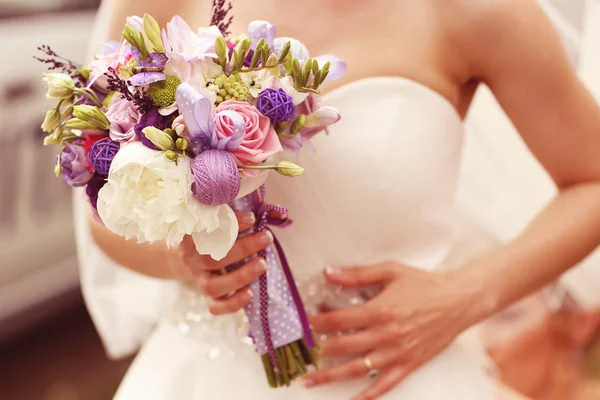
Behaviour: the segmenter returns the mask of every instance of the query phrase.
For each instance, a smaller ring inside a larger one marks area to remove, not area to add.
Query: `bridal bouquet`
[[[43,144],[60,146],[54,173],[73,187],[84,187],[96,215],[109,230],[128,239],[134,238],[139,242],[165,241],[167,246],[175,246],[190,234],[199,253],[222,259],[237,240],[238,226],[234,210],[251,210],[258,216],[253,232],[268,229],[268,224],[286,226],[290,221],[272,216],[287,215],[283,208],[265,204],[263,184],[269,169],[290,177],[299,176],[304,169],[287,161],[271,162],[274,157],[285,149],[296,153],[304,146],[310,146],[310,138],[341,118],[336,109],[319,106],[318,89],[325,80],[342,76],[345,64],[333,56],[310,58],[306,46],[293,38],[276,38],[276,27],[265,21],[252,21],[246,34],[229,39],[227,12],[232,8],[223,1],[214,1],[211,26],[194,31],[177,15],[162,30],[151,15],[128,17],[121,42],[108,43],[89,66],[82,67],[60,57],[48,46],[39,47],[46,57],[36,59],[48,64],[50,71],[43,77],[48,87],[47,98],[58,102],[47,113],[41,129],[48,133]],[[302,303],[280,244],[276,242],[261,254],[268,262],[268,272],[251,286],[257,297],[245,308],[256,350],[262,357],[270,385],[274,387],[286,385],[318,363],[318,352]]]

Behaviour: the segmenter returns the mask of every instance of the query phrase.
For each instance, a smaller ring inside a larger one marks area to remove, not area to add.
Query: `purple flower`
[[[136,134],[144,145],[154,150],[160,150],[150,140],[146,138],[145,134],[143,133],[143,129],[150,126],[163,130],[171,126],[172,118],[168,116],[164,116],[160,114],[158,108],[153,108],[141,117],[138,123],[135,125],[134,130]]]
[[[86,185],[92,178],[93,174],[88,170],[87,165],[84,147],[76,144],[67,143],[65,149],[60,154],[60,164],[62,171],[60,176],[70,185],[76,187],[80,187]]]
[[[106,178],[96,173],[91,179],[86,187],[86,193],[90,199],[90,203],[95,210],[97,209],[98,194],[100,190],[104,186],[106,182]]]

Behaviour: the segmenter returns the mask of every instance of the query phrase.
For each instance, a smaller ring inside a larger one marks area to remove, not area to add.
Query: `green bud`
[[[262,54],[261,50],[265,43],[264,39],[262,37],[257,44],[254,55],[252,59],[251,66],[251,68],[255,68],[258,66],[258,62],[260,61]]]
[[[293,61],[292,68],[293,66],[293,75],[296,77],[301,77],[302,71],[301,66],[298,60],[299,59],[294,58]]]
[[[178,138],[175,143],[175,145],[178,150],[183,151],[187,150],[189,146],[189,144],[187,140],[183,138]]]
[[[225,70],[227,62],[230,60],[228,60],[227,45],[225,39],[221,36],[219,36],[216,41],[215,44],[215,51],[218,57],[219,62],[224,71]]]
[[[274,169],[280,174],[285,176],[292,177],[296,177],[302,175],[304,169],[297,165],[293,163],[286,161],[281,161],[276,164]]]
[[[78,105],[73,107],[73,113],[74,117],[87,122],[93,125],[97,128],[101,130],[107,130],[110,125],[110,121],[106,116],[99,108],[95,106],[85,105]]]
[[[80,72],[81,76],[86,80],[88,80],[92,71],[89,67],[83,67]]]
[[[171,150],[167,150],[165,153],[166,158],[170,160],[171,161],[177,161],[179,157],[179,156],[175,151]]]
[[[48,91],[46,95],[47,99],[55,100],[70,99],[74,94],[76,88],[74,83],[71,77],[65,74],[59,73],[49,73],[45,74],[43,79],[48,87]]]
[[[60,177],[60,176],[62,172],[62,168],[60,164],[60,153],[59,156],[55,165],[54,170],[55,175],[57,178]]]
[[[302,129],[304,126],[306,121],[306,117],[304,114],[300,114],[297,119],[293,122],[290,130],[290,134],[293,135],[297,134],[301,128]]]
[[[146,47],[144,38],[142,33],[140,31],[139,33],[134,31],[133,28],[127,25],[122,33],[123,38],[133,46],[141,53],[142,57],[147,57],[149,54],[148,50]]]
[[[142,131],[149,140],[156,146],[160,149],[165,151],[173,149],[175,144],[173,139],[170,135],[163,131],[154,127],[150,126],[143,129]]]
[[[45,137],[43,143],[44,146],[53,145],[57,145],[61,143],[60,134],[61,134],[60,129],[59,127],[57,130],[50,134]]]
[[[289,41],[287,41],[281,51],[280,55],[278,59],[278,63],[283,63],[290,51],[291,47],[291,42]]]
[[[312,71],[312,59],[310,58],[306,61],[302,77],[302,86],[306,86],[310,77],[310,75]]]
[[[46,113],[45,118],[41,126],[41,129],[45,132],[51,132],[59,125],[60,121],[60,114],[57,108],[49,109]]]
[[[171,128],[168,128],[164,129],[164,132],[171,136],[175,141],[177,138],[178,137],[176,131]]]
[[[144,32],[146,36],[153,46],[155,51],[160,52],[164,51],[159,24],[157,22],[151,15],[145,14],[143,18]]]
[[[314,76],[312,84],[312,89],[318,89],[318,88],[322,82],[321,80],[322,74],[322,70],[318,70],[314,75]]]
[[[322,84],[326,78],[329,73],[330,64],[329,60],[323,67],[322,69],[322,73],[321,80],[320,84]]]
[[[98,128],[94,125],[86,121],[81,120],[77,118],[71,118],[65,123],[64,127],[71,129],[79,130],[83,130],[96,129]]]

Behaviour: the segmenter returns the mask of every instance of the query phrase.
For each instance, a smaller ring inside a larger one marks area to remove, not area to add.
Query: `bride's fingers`
[[[234,313],[240,310],[251,301],[254,295],[250,288],[244,288],[227,298],[216,299],[208,297],[207,300],[209,311],[214,315],[221,315]]]
[[[368,357],[372,368],[378,370],[387,368],[396,365],[403,365],[409,363],[406,359],[406,351],[401,348],[384,348],[372,352],[365,357],[357,357],[344,363],[328,368],[310,373],[305,376],[304,380],[307,387],[321,385],[337,381],[345,381],[369,374],[369,369],[365,360]]]
[[[354,400],[374,400],[388,392],[401,382],[410,373],[410,369],[402,365],[398,365],[388,369],[380,375],[376,382],[368,389],[353,399]]]
[[[248,230],[253,227],[256,221],[255,215],[251,212],[237,211],[235,212],[238,222],[239,228],[239,232],[244,232]]]
[[[266,272],[267,268],[267,264],[263,258],[256,258],[235,271],[230,272],[223,275],[215,275],[208,272],[205,272],[194,281],[194,285],[205,295],[210,297],[217,298],[224,296],[247,286]]]
[[[401,339],[401,335],[392,327],[386,325],[369,329],[355,333],[338,336],[329,337],[326,341],[322,342],[322,346],[323,356],[330,357],[334,357],[361,354],[364,354],[376,348],[379,348],[392,343]]]
[[[362,305],[345,309],[325,313],[310,317],[310,321],[316,331],[320,333],[329,333],[344,332],[356,329],[361,329],[386,323],[391,321],[394,316],[392,312],[388,310],[375,309],[367,303]]]
[[[344,381],[354,379],[359,377],[366,376],[369,372],[363,360],[364,359],[353,359],[351,361],[325,369],[309,373],[302,378],[304,386],[308,388],[338,381]]]

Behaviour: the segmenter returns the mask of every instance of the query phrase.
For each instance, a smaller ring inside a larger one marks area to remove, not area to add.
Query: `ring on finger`
[[[363,362],[367,370],[367,376],[371,378],[376,377],[379,373],[379,372],[374,366],[371,360],[368,356],[364,356],[366,357],[363,357]]]

